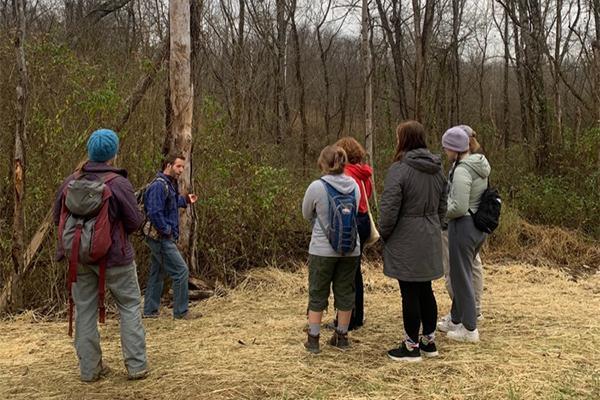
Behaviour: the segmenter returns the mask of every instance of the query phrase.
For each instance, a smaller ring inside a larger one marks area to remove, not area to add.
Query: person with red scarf
[[[357,222],[357,228],[360,239],[360,257],[358,257],[358,264],[355,277],[355,306],[352,313],[349,330],[353,330],[362,326],[364,322],[364,293],[363,280],[361,268],[361,262],[364,245],[367,241],[371,233],[371,227],[368,212],[368,200],[371,196],[372,192],[372,167],[364,162],[367,153],[364,148],[358,141],[351,137],[343,137],[334,144],[344,149],[348,157],[348,161],[343,172],[354,179],[357,183],[361,193],[358,209]],[[337,327],[337,317],[333,324]]]

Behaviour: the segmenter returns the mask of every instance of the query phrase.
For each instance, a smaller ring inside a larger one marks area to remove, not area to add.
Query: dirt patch
[[[204,399],[323,398],[384,399],[400,397],[430,399],[595,399],[600,397],[600,320],[597,314],[600,309],[600,275],[596,274],[576,282],[563,272],[522,265],[487,265],[483,305],[485,318],[480,327],[482,342],[476,345],[450,343],[442,333],[438,336],[439,358],[409,365],[392,362],[384,354],[403,337],[398,283],[383,277],[380,265],[371,265],[365,272],[366,300],[366,326],[351,335],[353,346],[346,354],[327,347],[318,357],[307,354],[302,347],[307,291],[305,270],[294,273],[273,269],[255,269],[237,288],[224,297],[210,299],[195,306],[205,317],[192,321],[174,321],[166,315],[156,320],[145,320],[151,376],[144,381],[127,382],[119,345],[118,321],[111,318],[101,330],[104,361],[114,370],[105,380],[92,384],[83,384],[78,379],[77,360],[64,322],[36,322],[30,313],[10,322],[0,322],[0,398],[31,399]],[[440,280],[434,285],[441,314],[447,312],[450,304]],[[322,338],[323,345],[330,333],[324,330]]]

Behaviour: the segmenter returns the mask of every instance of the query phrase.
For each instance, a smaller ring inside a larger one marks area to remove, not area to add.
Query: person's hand
[[[197,195],[193,194],[188,194],[187,197],[188,203],[192,204],[196,202],[198,199]]]

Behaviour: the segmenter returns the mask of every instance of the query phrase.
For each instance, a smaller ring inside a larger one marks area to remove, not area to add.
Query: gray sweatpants
[[[141,296],[135,262],[129,265],[107,268],[106,273],[106,289],[110,290],[117,304],[120,316],[121,344],[125,365],[129,374],[134,374],[147,368],[145,333],[141,319]],[[72,287],[72,294],[75,305],[76,314],[75,323],[75,345],[80,367],[80,375],[83,380],[91,380],[100,373],[102,366],[102,354],[100,346],[100,336],[98,330],[98,286],[99,270],[98,266],[86,265],[78,265],[77,280]]]
[[[481,303],[483,292],[484,277],[483,276],[483,266],[479,253],[477,253],[473,263],[472,273],[473,285],[475,296],[477,315],[481,314]],[[454,295],[452,287],[450,275],[448,242],[448,231],[446,229],[442,233],[442,251],[445,286],[451,300],[453,299]]]
[[[450,220],[448,228],[450,276],[454,295],[452,303],[451,313],[452,321],[456,323],[460,322],[469,330],[474,330],[477,326],[477,313],[475,295],[475,291],[473,285],[473,266],[475,258],[486,238],[487,234],[477,229],[469,215],[461,218]]]

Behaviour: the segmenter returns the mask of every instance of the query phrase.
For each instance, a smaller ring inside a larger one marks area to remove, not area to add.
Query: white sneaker
[[[453,323],[451,319],[451,318],[444,319],[447,317],[445,315],[437,324],[437,329],[442,332],[448,332],[456,330],[460,327],[462,327],[461,323],[457,324]]]
[[[451,319],[451,313],[449,313],[445,315],[440,318],[440,322],[450,321]]]
[[[452,331],[448,331],[447,336],[449,339],[462,342],[467,342],[472,343],[479,342],[479,334],[478,329],[471,331],[467,330],[462,324],[458,329]]]

